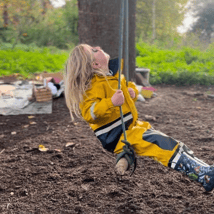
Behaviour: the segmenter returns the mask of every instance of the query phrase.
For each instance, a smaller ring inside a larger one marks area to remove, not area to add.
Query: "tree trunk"
[[[9,23],[9,19],[8,10],[8,6],[6,2],[4,5],[3,13],[4,27],[7,27]]]
[[[93,46],[97,45],[102,47],[104,51],[110,54],[111,58],[114,58],[118,57],[119,51],[119,26],[120,10],[121,0],[78,0],[79,14],[78,30],[79,36],[79,42],[88,44]],[[135,22],[136,0],[129,0],[129,80],[135,81]],[[125,43],[125,33],[124,35],[124,45]]]
[[[152,41],[153,43],[156,38],[156,29],[155,24],[156,14],[156,10],[155,5],[156,7],[155,3],[156,5],[156,0],[153,0],[152,9],[152,24],[153,32]]]
[[[50,2],[50,0],[42,0],[41,3],[43,8],[42,15],[45,15],[49,7],[50,9],[52,6]]]

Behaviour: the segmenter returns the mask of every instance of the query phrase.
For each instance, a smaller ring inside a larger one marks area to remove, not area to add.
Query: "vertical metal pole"
[[[126,29],[125,34],[126,38],[125,43],[125,74],[127,83],[128,85],[129,77],[129,0],[124,0],[126,1],[125,8],[125,13]]]
[[[121,6],[120,17],[120,21],[119,38],[119,72],[118,85],[118,89],[121,89],[121,65],[123,49],[123,41],[124,25],[124,1],[126,0],[121,0]],[[120,114],[122,123],[122,127],[124,136],[124,140],[128,140],[127,139],[125,128],[125,125],[123,117],[122,106],[120,106]]]

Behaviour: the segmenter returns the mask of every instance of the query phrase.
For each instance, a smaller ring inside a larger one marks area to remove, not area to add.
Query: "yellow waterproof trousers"
[[[127,140],[133,147],[137,155],[142,156],[147,156],[159,162],[165,166],[168,166],[168,164],[171,158],[175,152],[179,144],[177,141],[170,137],[158,131],[154,130],[148,122],[145,122],[137,121],[137,124],[131,129],[126,131],[127,139]],[[114,152],[118,154],[123,151],[123,147],[125,144],[120,141],[124,139],[124,135],[122,134],[119,141],[116,146]]]

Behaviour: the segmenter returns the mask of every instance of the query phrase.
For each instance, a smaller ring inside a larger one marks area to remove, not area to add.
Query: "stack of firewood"
[[[52,95],[51,91],[48,87],[38,88],[34,87],[33,93],[36,99],[36,102],[46,102],[52,100]]]

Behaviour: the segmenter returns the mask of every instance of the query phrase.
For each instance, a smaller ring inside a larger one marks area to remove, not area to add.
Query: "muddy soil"
[[[201,185],[196,182],[190,180],[185,176],[146,157],[138,157],[138,166],[135,173],[131,178],[128,174],[122,178],[116,176],[114,172],[115,160],[115,155],[103,150],[100,143],[86,123],[79,119],[72,123],[64,101],[62,97],[53,101],[53,113],[48,115],[34,115],[33,119],[30,115],[6,116],[0,116],[0,214],[7,214],[56,214],[128,214],[137,213],[153,214],[162,213],[168,214],[177,213],[214,213],[213,192],[206,193]],[[140,120],[149,120],[153,127],[185,143],[194,151],[195,155],[209,164],[214,164],[214,99],[206,96],[214,93],[214,87],[197,87],[156,86],[158,96],[143,102],[136,102]],[[42,152],[37,149],[40,144],[50,149],[46,152]],[[66,147],[67,142],[72,142],[72,146]]]

